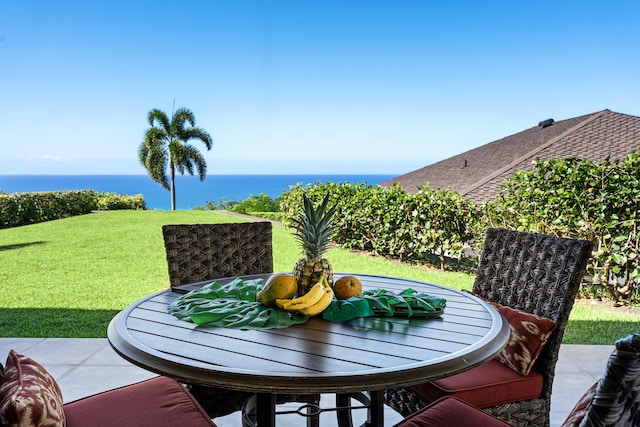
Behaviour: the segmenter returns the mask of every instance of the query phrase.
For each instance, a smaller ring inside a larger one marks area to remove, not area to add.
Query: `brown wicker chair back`
[[[514,426],[548,426],[552,385],[559,352],[568,318],[581,283],[592,249],[591,241],[548,236],[541,234],[520,232],[490,227],[487,232],[472,291],[482,297],[500,304],[551,319],[557,323],[557,327],[546,344],[533,369],[543,375],[543,390],[540,398],[521,402],[512,402],[482,410]],[[426,404],[418,395],[407,389],[395,389],[387,391],[386,402],[403,415],[407,416]]]
[[[186,284],[226,277],[273,273],[272,222],[258,222],[211,224],[194,224],[166,225],[162,228],[169,274],[172,289]],[[188,384],[188,389],[212,418],[223,416],[240,410],[253,393],[225,389],[194,384]],[[299,395],[283,394],[276,397],[277,403],[300,402],[319,404],[320,395]],[[310,425],[317,425],[319,419],[315,417]],[[184,293],[187,289],[175,289]]]
[[[636,333],[616,342],[616,348],[610,356],[604,375],[599,381],[592,400],[580,425],[585,427],[616,426],[640,426],[640,333]]]
[[[272,237],[272,224],[268,222],[249,222],[247,223],[164,225],[162,229],[166,252],[166,256],[171,287],[207,280],[211,280],[223,277],[269,273],[273,272]]]
[[[473,287],[473,292],[489,300],[551,319],[557,323],[557,327],[548,340],[534,367],[535,370],[543,374],[543,389],[541,397],[535,401],[519,402],[483,410],[513,424],[512,418],[518,419],[517,414],[521,413],[528,418],[532,411],[536,412],[540,411],[545,427],[549,422],[550,400],[556,365],[567,322],[583,277],[592,251],[592,242],[585,240],[562,238],[540,234],[519,232],[495,228],[489,228],[487,232]]]
[[[171,288],[182,293],[177,287],[191,283],[233,276],[273,273],[272,238],[272,224],[268,222],[248,222],[241,223],[164,225],[162,229]],[[253,394],[251,393],[193,384],[187,384],[188,389],[212,418],[223,416],[238,411]]]

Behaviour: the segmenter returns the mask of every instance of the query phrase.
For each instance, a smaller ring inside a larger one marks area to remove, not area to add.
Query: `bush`
[[[88,213],[96,209],[98,194],[91,190],[81,190],[77,191],[41,192],[0,194],[0,228],[5,228],[25,225]]]
[[[330,193],[330,202],[336,206],[332,239],[337,243],[347,248],[370,251],[380,255],[401,259],[407,261],[424,261],[436,256],[440,267],[444,270],[446,257],[463,257],[463,243],[472,239],[480,216],[474,203],[466,200],[458,193],[447,190],[431,190],[426,187],[421,188],[419,192],[414,194],[409,193],[397,186],[386,188],[359,183],[355,184],[345,183],[339,184],[329,183],[303,186],[297,185],[284,193],[281,208],[285,225],[290,226],[302,210],[302,193],[306,194],[313,203],[319,203],[326,193]]]
[[[92,190],[75,190],[73,191],[43,192],[15,193],[7,194],[0,193],[0,228],[5,228],[26,225],[89,213],[94,210],[139,209],[145,209],[145,203],[142,195],[133,196],[119,195],[108,193],[99,193]]]
[[[606,160],[598,164],[589,160],[571,158],[538,162],[532,171],[521,171],[505,182],[502,190],[495,202],[486,205],[486,220],[490,225],[542,233],[588,239],[594,242],[595,252],[589,273],[595,283],[602,285],[615,301],[630,299],[636,294],[640,277],[640,233],[638,221],[638,211],[640,207],[640,152],[629,154],[623,162]]]
[[[273,221],[281,221],[282,219],[282,214],[279,212],[249,212],[246,214],[253,216]]]
[[[250,212],[279,212],[282,195],[274,199],[263,193],[256,195],[250,195],[247,199],[239,201],[229,201],[223,200],[219,203],[208,201],[206,202],[205,209],[214,210],[226,210],[239,213],[247,214]]]
[[[140,194],[133,196],[123,194],[105,193],[99,193],[97,203],[97,210],[145,210],[146,206],[143,195]]]

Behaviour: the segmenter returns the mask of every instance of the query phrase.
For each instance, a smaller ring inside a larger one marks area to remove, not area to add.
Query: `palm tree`
[[[181,174],[188,173],[194,176],[194,165],[197,170],[201,181],[206,177],[206,163],[201,153],[188,142],[192,139],[199,139],[205,144],[207,150],[211,150],[212,142],[211,136],[203,129],[195,127],[195,116],[189,109],[179,108],[173,115],[170,122],[165,113],[158,109],[151,110],[148,114],[148,121],[151,127],[145,132],[145,138],[139,147],[138,154],[140,162],[147,170],[150,177],[155,181],[171,192],[171,209],[175,211],[175,169]],[[169,177],[167,177],[167,168],[169,172]]]

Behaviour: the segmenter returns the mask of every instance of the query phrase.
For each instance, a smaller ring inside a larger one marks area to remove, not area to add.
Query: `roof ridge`
[[[554,143],[581,128],[610,111],[609,108],[601,111],[593,113],[592,115],[566,131],[535,148],[519,157],[509,164],[497,170],[478,181],[477,181],[472,185],[460,191],[463,196],[478,188],[505,172],[519,164],[523,161],[533,156]]]

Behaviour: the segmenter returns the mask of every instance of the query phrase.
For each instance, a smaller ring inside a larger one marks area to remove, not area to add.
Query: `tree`
[[[181,174],[188,173],[194,176],[194,166],[197,171],[202,182],[206,175],[206,163],[201,153],[189,141],[193,139],[200,139],[209,151],[212,147],[212,138],[205,130],[195,126],[195,116],[189,109],[179,108],[173,115],[170,121],[165,113],[158,109],[151,110],[148,114],[148,120],[150,127],[145,133],[145,138],[139,147],[138,154],[140,162],[147,170],[150,177],[155,181],[171,192],[171,209],[175,211],[175,169]],[[170,174],[167,178],[167,169]]]

